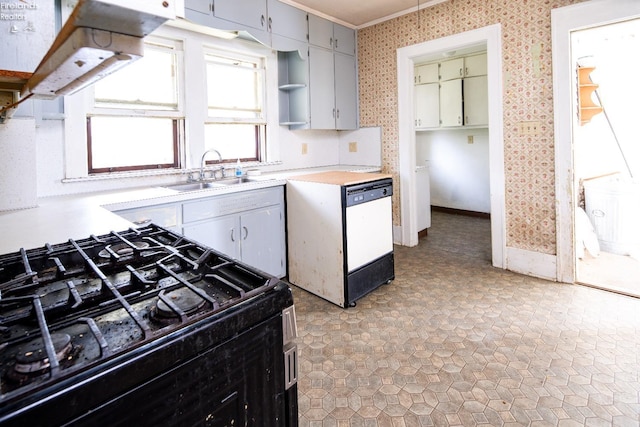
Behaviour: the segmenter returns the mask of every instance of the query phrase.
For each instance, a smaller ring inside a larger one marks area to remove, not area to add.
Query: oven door
[[[392,218],[391,197],[387,196],[363,203],[346,207],[346,235],[347,257],[347,270],[351,272],[393,251]]]

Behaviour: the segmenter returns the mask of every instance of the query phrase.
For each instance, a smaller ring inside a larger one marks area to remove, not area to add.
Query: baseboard
[[[557,256],[553,255],[530,251],[511,247],[507,247],[506,268],[508,270],[527,275],[554,281],[557,281]]]
[[[479,212],[452,208],[437,206],[432,205],[431,207],[432,211],[436,211],[451,214],[462,215],[490,219],[490,213]]]

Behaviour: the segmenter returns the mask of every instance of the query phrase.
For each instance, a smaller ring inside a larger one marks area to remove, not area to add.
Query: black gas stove
[[[175,233],[154,225],[25,250],[0,256],[0,425],[194,425],[229,426],[233,425],[284,426],[297,425],[295,317],[291,292],[287,284]]]

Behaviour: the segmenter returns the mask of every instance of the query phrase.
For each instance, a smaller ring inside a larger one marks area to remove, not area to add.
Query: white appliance
[[[419,232],[427,229],[431,227],[431,217],[430,194],[430,185],[429,168],[428,163],[424,166],[417,166],[415,170],[416,178],[416,201],[417,205],[416,209],[417,219],[417,228]]]
[[[374,173],[338,172],[325,172],[289,178],[287,185],[287,222],[289,277],[291,283],[342,307],[354,306],[357,300],[380,286],[394,279],[394,268],[391,201],[392,191],[391,175]]]

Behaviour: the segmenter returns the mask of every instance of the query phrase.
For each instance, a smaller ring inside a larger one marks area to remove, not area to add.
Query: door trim
[[[576,278],[576,259],[574,213],[577,202],[574,179],[573,138],[572,126],[575,115],[575,104],[574,99],[576,95],[575,85],[576,77],[571,52],[570,33],[576,30],[603,25],[640,17],[640,3],[636,0],[602,0],[577,4],[551,10],[552,38],[552,55],[554,111],[556,206],[556,255],[557,262],[556,277],[559,282],[574,283]]]
[[[459,49],[470,45],[486,44],[488,73],[489,111],[490,193],[491,220],[492,263],[495,267],[506,268],[505,188],[504,165],[502,58],[501,24],[495,24],[489,26],[397,49],[399,157],[401,228],[401,244],[414,247],[418,242],[415,170],[416,165],[415,132],[413,125],[414,109],[413,92],[414,60],[422,56]]]

